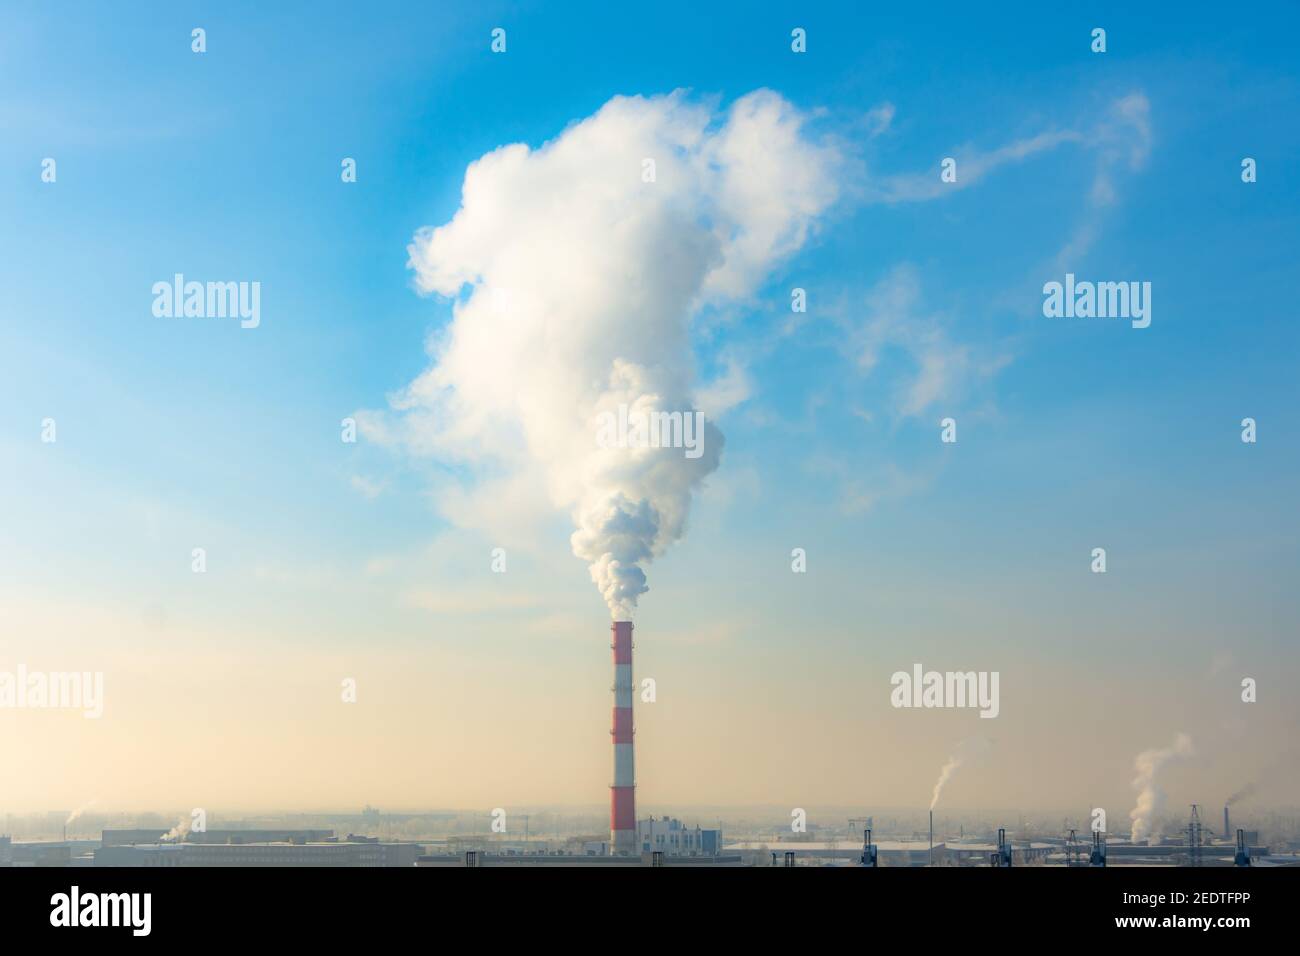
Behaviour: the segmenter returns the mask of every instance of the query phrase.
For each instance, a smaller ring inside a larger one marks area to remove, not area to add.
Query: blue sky
[[[151,629],[149,638],[122,630],[122,653],[220,647],[224,635],[297,658],[394,654],[434,645],[474,672],[478,697],[515,699],[540,672],[553,689],[603,682],[602,604],[569,546],[566,515],[514,542],[508,583],[488,576],[489,538],[451,524],[432,499],[454,466],[368,443],[340,444],[338,420],[385,403],[430,365],[424,343],[452,318],[449,300],[416,294],[405,248],[417,231],[452,219],[467,165],[505,143],[544,144],[618,95],[688,93],[721,109],[760,87],[778,92],[847,157],[841,199],[747,301],[698,316],[692,349],[702,383],[741,367],[748,396],[720,418],[727,448],[679,543],[653,565],[639,616],[647,664],[700,694],[722,693],[721,713],[756,713],[732,763],[693,739],[688,705],[641,715],[643,734],[684,761],[658,774],[663,799],[690,801],[699,766],[717,767],[700,799],[783,799],[747,763],[829,722],[844,727],[822,759],[841,756],[868,718],[851,703],[856,683],[918,660],[1020,673],[1022,717],[1006,704],[1003,752],[1027,757],[1048,746],[1023,713],[1065,735],[1095,718],[1039,698],[1061,668],[1137,687],[1128,721],[1098,734],[1110,787],[1123,794],[1133,754],[1202,719],[1201,734],[1250,736],[1228,777],[1270,761],[1296,711],[1289,701],[1250,719],[1206,715],[1225,671],[1228,701],[1240,672],[1295,675],[1297,508],[1296,168],[1295,10],[1267,4],[1233,19],[1195,6],[1174,18],[1122,6],[891,11],[848,5],[745,4],[743,14],[671,2],[619,12],[604,5],[352,5],[172,4],[130,10],[15,3],[0,42],[1,355],[0,590],[23,610],[7,639],[18,656],[75,655],[93,637],[57,613],[81,605]],[[150,286],[174,275],[262,282],[262,326],[153,318]],[[1043,318],[1041,286],[1070,270],[1085,278],[1152,282],[1153,323],[1139,331],[1120,321]],[[930,198],[887,198],[887,189],[936,184],[943,156],[971,170],[1008,147],[1053,132],[1068,136]],[[900,748],[925,751],[890,800],[927,781],[962,728],[875,725]],[[605,756],[557,727],[579,779],[603,777]],[[492,799],[403,781],[380,794],[391,801]],[[946,358],[936,398],[909,402],[925,353]],[[1068,788],[1002,795],[990,778],[972,789],[972,800],[1067,800]],[[410,600],[413,591],[493,596],[507,604]],[[209,549],[210,576],[196,591],[188,555],[199,542]],[[1144,132],[1114,119],[1116,102],[1143,100]],[[817,799],[850,798],[856,777],[831,778]],[[789,289],[807,288],[810,309],[790,328]],[[809,574],[789,574],[790,548],[809,550]],[[579,784],[516,797],[581,799]],[[1089,552],[1107,547],[1108,575],[1088,574]],[[940,444],[938,421],[957,418],[959,443]],[[358,183],[340,183],[340,158],[357,158]],[[1242,417],[1258,419],[1258,444],[1239,441]],[[57,446],[38,442],[42,418],[57,420]],[[1107,28],[1108,52],[1089,52],[1092,27]],[[191,27],[207,29],[208,53],[190,52]],[[792,27],[808,30],[808,53],[790,52]],[[1258,160],[1259,182],[1240,182],[1243,156]],[[40,182],[41,158],[57,159],[58,183]],[[495,26],[508,30],[508,53],[489,52]],[[487,663],[504,653],[518,670],[494,675]],[[860,364],[864,336],[876,343],[874,366]],[[871,305],[910,289],[896,311]]]

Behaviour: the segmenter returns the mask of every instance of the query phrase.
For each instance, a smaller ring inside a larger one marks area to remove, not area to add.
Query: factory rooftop
[[[847,838],[837,841],[744,841],[725,845],[728,852],[763,850],[775,852],[860,852],[862,848],[862,840]],[[872,840],[872,845],[882,852],[909,852],[928,851],[930,847],[929,841],[880,841]],[[944,842],[936,841],[933,846],[937,850],[944,846]]]

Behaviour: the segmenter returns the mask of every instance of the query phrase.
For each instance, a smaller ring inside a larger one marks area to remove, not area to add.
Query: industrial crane
[[[1088,865],[1091,867],[1106,867],[1106,845],[1102,837],[1101,831],[1094,830],[1092,834],[1092,848]]]
[[[864,840],[863,851],[860,861],[860,866],[875,868],[878,866],[877,857],[877,847],[872,843],[871,838],[872,831],[869,827],[864,830]]]
[[[990,855],[992,866],[1000,868],[1010,868],[1012,864],[1012,846],[1006,838],[1006,828],[999,828],[997,836],[997,850]]]
[[[1244,829],[1238,829],[1236,835],[1237,844],[1234,865],[1238,867],[1250,867],[1252,864],[1245,838],[1245,833]]]
[[[1201,823],[1197,804],[1192,804],[1189,822],[1186,828],[1186,838],[1188,850],[1188,864],[1193,867],[1198,867],[1202,865],[1202,848],[1203,844]]]

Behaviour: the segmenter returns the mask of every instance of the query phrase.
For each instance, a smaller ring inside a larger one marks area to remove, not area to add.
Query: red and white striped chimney
[[[633,734],[632,623],[628,621],[615,621],[611,627],[615,680],[612,736],[614,745],[614,778],[611,790],[611,852],[617,854],[637,854],[635,803],[635,780]]]

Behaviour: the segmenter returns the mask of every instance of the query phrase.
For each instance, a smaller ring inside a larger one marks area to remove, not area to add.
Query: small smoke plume
[[[507,537],[560,511],[573,518],[572,551],[584,560],[614,619],[629,618],[646,584],[645,567],[685,533],[691,499],[721,459],[722,433],[699,413],[691,326],[698,313],[747,303],[780,260],[799,249],[838,193],[838,149],[806,135],[806,117],[778,94],[762,89],[740,98],[722,115],[684,95],[617,97],[540,148],[506,144],[468,165],[459,209],[448,223],[418,232],[408,250],[418,288],[454,299],[452,322],[428,345],[433,364],[391,401],[394,416],[358,411],[360,430],[368,438],[437,457],[452,467],[437,504],[454,523]],[[602,423],[627,417],[671,415],[695,431],[699,446],[606,444],[596,439]]]
[[[1145,840],[1149,845],[1157,845],[1162,835],[1159,816],[1165,805],[1165,794],[1158,784],[1158,777],[1163,768],[1174,762],[1192,756],[1194,752],[1190,736],[1180,732],[1170,747],[1149,749],[1140,753],[1135,760],[1137,775],[1133,781],[1134,788],[1138,790],[1137,804],[1129,815],[1133,822],[1131,839],[1134,844]]]
[[[1300,748],[1292,747],[1277,757],[1274,762],[1261,768],[1253,775],[1254,779],[1242,786],[1225,800],[1225,806],[1231,806],[1235,803],[1255,797],[1262,791],[1267,792],[1272,790],[1279,777],[1300,762]]]
[[[1225,806],[1231,806],[1237,802],[1252,796],[1256,793],[1258,786],[1256,782],[1252,782],[1247,784],[1227,798],[1225,802]]]
[[[176,826],[160,837],[160,842],[182,842],[189,833],[192,825],[190,816],[183,816]]]
[[[929,809],[933,810],[937,804],[942,791],[955,770],[961,765],[962,761],[956,757],[951,757],[944,765],[941,769],[939,777],[934,787],[932,798]]]
[[[939,800],[941,793],[957,769],[985,753],[990,745],[988,739],[977,737],[962,741],[955,749],[954,753],[941,768],[939,777],[935,784],[929,809],[934,810]]]
[[[92,799],[83,805],[72,811],[68,816],[64,823],[65,828],[70,826],[83,815],[83,814],[97,803],[97,799]]]

